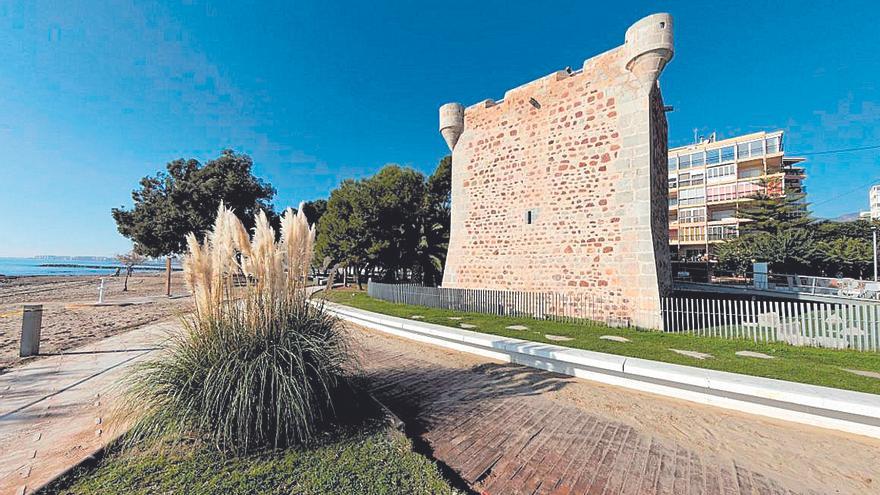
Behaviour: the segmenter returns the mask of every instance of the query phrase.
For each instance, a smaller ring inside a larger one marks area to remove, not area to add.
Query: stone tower
[[[670,290],[671,280],[667,238],[667,124],[657,78],[673,55],[673,28],[670,14],[654,14],[640,20],[627,29],[623,45],[584,61],[583,69],[559,71],[508,91],[501,101],[486,100],[466,108],[455,102],[440,107],[440,131],[452,153],[452,203],[451,236],[442,286],[448,287],[564,292],[595,295],[614,322],[660,329],[660,298]]]

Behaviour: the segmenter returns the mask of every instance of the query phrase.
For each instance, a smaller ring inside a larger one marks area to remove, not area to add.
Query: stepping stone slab
[[[599,339],[605,340],[624,343],[626,342],[630,342],[631,340],[624,337],[612,335],[604,335],[599,337],[601,338]]]
[[[868,371],[858,370],[852,369],[840,368],[847,372],[861,376],[878,379],[880,379],[880,373]]]
[[[762,353],[750,351],[736,351],[735,355],[743,357],[747,357],[763,359],[775,359],[775,357]]]
[[[455,321],[461,320],[464,318],[462,317],[448,317],[449,320],[457,320]]]
[[[669,350],[681,355],[687,356],[696,359],[703,360],[714,357],[710,354],[693,351],[682,350],[670,348]]]
[[[424,319],[424,316],[420,315],[415,315],[411,316],[411,319],[414,319],[419,320]]]
[[[569,337],[546,334],[545,333],[545,338],[552,341],[558,341],[562,342],[567,341],[571,341],[575,339]]]
[[[466,329],[470,329],[477,328],[477,326],[472,324],[462,323],[461,322],[460,327]]]
[[[507,326],[506,329],[513,330],[523,331],[524,330],[528,330],[528,327],[523,325],[510,325],[512,326]]]

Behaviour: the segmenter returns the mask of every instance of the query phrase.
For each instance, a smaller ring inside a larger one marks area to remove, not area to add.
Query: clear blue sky
[[[128,250],[130,243],[116,233],[109,208],[130,204],[130,191],[142,175],[152,174],[177,157],[213,158],[227,146],[254,156],[257,174],[277,186],[279,207],[325,196],[342,178],[367,176],[389,162],[411,165],[428,173],[448,150],[437,131],[437,106],[452,100],[468,104],[487,98],[500,99],[506,90],[621,44],[625,28],[645,14],[667,10],[675,17],[676,55],[660,79],[666,101],[676,108],[669,116],[671,146],[690,143],[695,127],[703,135],[717,130],[720,137],[764,129],[785,128],[789,152],[810,152],[880,143],[880,6],[875,2],[775,3],[567,2],[327,2],[168,2],[164,3],[0,1],[0,256],[45,254],[106,255]],[[880,150],[813,157],[808,163],[808,193],[818,216],[832,217],[866,208],[868,183],[880,179]]]

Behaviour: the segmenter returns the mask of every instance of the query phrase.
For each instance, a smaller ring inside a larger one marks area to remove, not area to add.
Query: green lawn
[[[780,343],[760,344],[745,340],[734,340],[607,327],[601,324],[577,324],[460,312],[391,303],[369,297],[365,292],[335,289],[326,296],[329,300],[362,309],[404,318],[421,315],[422,321],[454,327],[462,323],[477,325],[473,331],[589,350],[672,363],[871,393],[880,394],[880,379],[861,376],[846,372],[841,368],[880,372],[880,353],[798,347]],[[670,348],[703,352],[715,356],[703,361],[671,352]],[[761,352],[776,357],[771,360],[736,356],[734,352],[742,350]],[[599,339],[603,335],[617,335],[632,339],[627,344]],[[548,340],[546,334],[571,337],[573,341],[559,342]],[[526,325],[528,330],[511,330],[504,328],[513,325]],[[450,316],[464,318],[460,320],[449,320]]]
[[[436,494],[457,493],[444,480],[435,464],[411,450],[411,444],[404,436],[391,434],[385,426],[359,426],[337,433],[312,448],[295,448],[241,457],[224,457],[207,447],[178,446],[161,449],[112,451],[95,467],[81,468],[44,491],[50,494],[129,495],[162,493],[193,494],[359,494]]]

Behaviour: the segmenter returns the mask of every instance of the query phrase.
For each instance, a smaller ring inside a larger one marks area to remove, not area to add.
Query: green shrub
[[[344,367],[350,355],[338,321],[308,300],[304,276],[311,259],[314,230],[309,228],[303,215],[285,211],[280,241],[275,241],[275,235],[264,215],[258,215],[252,241],[235,216],[221,206],[215,226],[202,245],[190,235],[190,253],[184,261],[185,276],[196,297],[196,314],[183,319],[185,332],[173,335],[159,357],[135,368],[128,394],[133,426],[132,439],[185,437],[192,434],[208,439],[220,450],[239,453],[270,446],[277,447],[307,442],[334,413],[334,400],[346,386]]]

